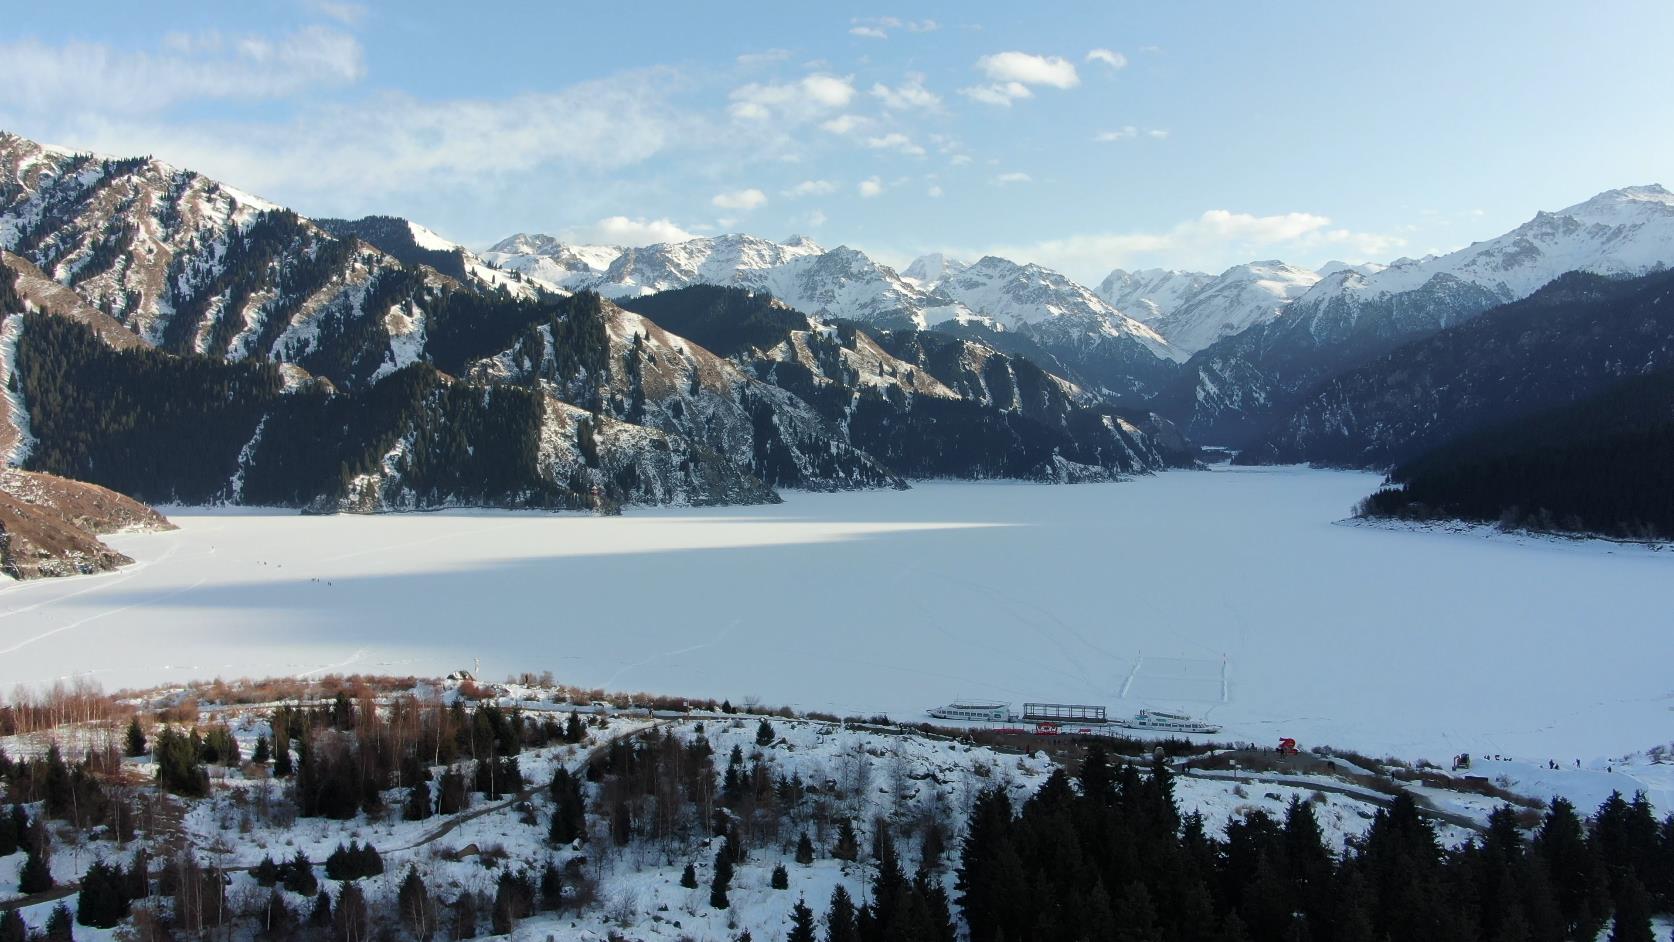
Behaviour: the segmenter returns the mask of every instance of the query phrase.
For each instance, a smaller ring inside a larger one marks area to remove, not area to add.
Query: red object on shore
[[[1280,741],[1278,751],[1281,756],[1293,756],[1299,753],[1295,739],[1291,737],[1283,737]]]

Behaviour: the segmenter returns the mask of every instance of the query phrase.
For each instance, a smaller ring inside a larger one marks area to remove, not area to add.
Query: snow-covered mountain
[[[1545,212],[1505,234],[1444,255],[1398,260],[1387,267],[1345,266],[1337,268],[1288,305],[1281,315],[1209,346],[1192,357],[1178,386],[1169,393],[1172,407],[1197,435],[1232,442],[1247,436],[1323,378],[1350,369],[1401,344],[1464,321],[1498,305],[1524,297],[1565,272],[1579,270],[1608,275],[1638,275],[1674,264],[1674,194],[1656,184],[1611,190],[1557,212]]]
[[[1318,273],[1276,260],[1266,260],[1233,266],[1218,276],[1204,281],[1187,294],[1167,290],[1181,283],[1177,280],[1160,284],[1162,303],[1145,300],[1159,312],[1146,322],[1178,350],[1190,355],[1216,342],[1274,318],[1291,302],[1320,280]]]
[[[1097,288],[1096,293],[1113,306],[1140,321],[1152,323],[1169,313],[1215,278],[1212,274],[1200,272],[1157,268],[1131,271],[1113,269]]]
[[[912,475],[1105,479],[1192,460],[1167,423],[1140,411],[1115,412],[1061,377],[971,342],[950,338],[936,369],[896,357],[851,324],[806,326],[790,346],[755,360],[734,362],[598,296],[495,267],[421,225],[393,216],[311,220],[194,173],[151,160],[98,158],[0,134],[0,381],[9,387],[0,419],[0,448],[11,460],[158,501],[224,501],[367,511],[461,505],[610,508],[626,502],[695,504],[776,500],[773,489],[899,486]],[[520,257],[573,260],[601,290],[626,300],[664,289],[721,280],[785,298],[818,318],[913,326],[943,314],[980,326],[963,308],[920,290],[856,250],[733,236],[641,249],[574,250],[525,235],[501,245]]]
[[[935,253],[918,258],[903,274],[846,245],[828,250],[802,236],[778,243],[746,235],[731,234],[622,250],[605,270],[594,276],[569,266],[563,279],[542,274],[542,261],[576,255],[577,249],[545,236],[514,236],[496,245],[484,257],[553,287],[574,290],[585,287],[617,300],[695,284],[742,287],[769,292],[790,306],[821,319],[841,319],[887,327],[923,328],[952,321],[1006,331],[1029,327],[1042,336],[1057,339],[1079,338],[1083,347],[1107,337],[1127,337],[1162,362],[1185,359],[1158,334],[1122,312],[1094,292],[1056,271],[990,256],[972,265]]]
[[[970,265],[962,260],[951,258],[942,253],[930,253],[917,258],[901,273],[905,279],[926,290],[932,290],[946,278],[964,271]]]
[[[504,270],[519,273],[532,282],[550,290],[565,292],[576,290],[597,280],[625,250],[620,246],[565,243],[550,235],[519,233],[500,241],[481,254],[486,261]]]

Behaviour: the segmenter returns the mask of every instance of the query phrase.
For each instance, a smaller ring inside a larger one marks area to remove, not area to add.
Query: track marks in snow
[[[623,674],[665,658],[675,657],[695,651],[716,646],[723,642],[741,623],[741,618],[734,618],[711,640],[651,655],[643,659],[621,667],[600,685],[604,689],[614,689],[619,679]]]
[[[138,602],[112,609],[107,609],[57,627],[18,642],[8,647],[0,648],[0,654],[9,654],[35,643],[106,617],[133,609],[142,608],[193,591],[206,583],[208,578],[200,578],[190,585],[171,591],[158,594],[144,601]]]

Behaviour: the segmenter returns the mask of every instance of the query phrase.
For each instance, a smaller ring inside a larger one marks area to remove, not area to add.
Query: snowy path
[[[110,688],[189,678],[289,675],[332,670],[436,675],[480,661],[487,677],[551,669],[565,682],[796,706],[839,713],[917,718],[926,707],[964,696],[1211,711],[1229,738],[1269,743],[1279,736],[1437,761],[1458,752],[1589,763],[1664,743],[1674,732],[1674,615],[1674,553],[1587,543],[1512,540],[1334,525],[1378,479],[1372,475],[1293,469],[1171,473],[1115,485],[924,484],[905,492],[795,494],[776,507],[633,511],[619,518],[482,512],[323,518],[242,510],[174,511],[181,531],[111,538],[143,565],[114,575],[0,588],[0,687],[89,674]]]

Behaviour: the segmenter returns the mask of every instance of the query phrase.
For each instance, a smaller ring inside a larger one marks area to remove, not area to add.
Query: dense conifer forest
[[[232,362],[194,355],[178,356],[147,348],[114,351],[80,323],[32,313],[18,343],[18,376],[36,441],[27,464],[30,468],[100,484],[147,501],[199,503],[228,498],[230,482],[241,474],[244,500],[259,504],[299,506],[343,496],[350,477],[375,471],[399,439],[408,439],[395,468],[420,506],[491,501],[517,506],[582,506],[582,497],[544,478],[537,460],[544,406],[537,392],[510,386],[476,387],[444,382],[433,367],[415,363],[354,394],[337,393],[317,384],[286,394],[277,366],[258,360]]]
[[[1493,308],[1462,324],[1400,347],[1373,361],[1322,382],[1299,405],[1236,458],[1242,464],[1302,462],[1383,469],[1407,463],[1454,438],[1603,393],[1627,377],[1674,367],[1674,272],[1661,271],[1634,278],[1614,278],[1578,271],[1564,274],[1522,300]]]
[[[1367,515],[1421,519],[1452,518],[1498,523],[1506,527],[1593,533],[1628,539],[1674,539],[1674,370],[1625,380],[1606,392],[1570,405],[1465,435],[1393,470],[1389,485],[1369,497],[1360,510]]]
[[[1674,816],[1659,822],[1645,798],[1613,795],[1587,821],[1565,800],[1557,798],[1530,831],[1508,806],[1494,813],[1484,835],[1456,849],[1445,849],[1409,795],[1398,797],[1339,858],[1326,847],[1310,803],[1294,800],[1281,821],[1255,810],[1229,826],[1224,836],[1207,834],[1201,818],[1179,815],[1167,767],[1157,765],[1144,775],[1130,765],[1113,766],[1095,745],[1072,777],[1060,771],[1018,810],[1000,789],[983,793],[970,816],[959,869],[959,898],[974,942],[1021,939],[1061,942],[1084,939],[1286,942],[1290,940],[1521,940],[1527,942],[1595,939],[1614,914],[1613,940],[1650,939],[1649,915],[1674,911]]]
[[[282,395],[283,383],[276,365],[255,361],[232,362],[197,356],[181,357],[150,348],[117,351],[104,344],[90,329],[68,320],[43,314],[28,314],[17,348],[16,379],[29,411],[31,433],[36,439],[26,467],[99,484],[152,503],[204,502],[218,495],[236,471],[240,449],[252,436],[263,414]]]

